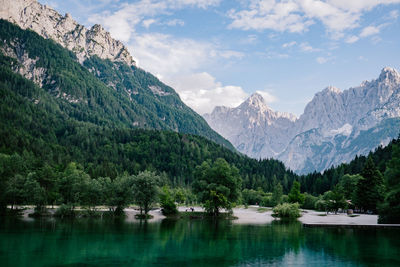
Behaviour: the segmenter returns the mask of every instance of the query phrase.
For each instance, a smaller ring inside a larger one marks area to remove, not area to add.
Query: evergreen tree
[[[378,204],[383,201],[384,197],[384,183],[382,175],[376,167],[373,161],[372,157],[369,157],[361,173],[361,177],[358,181],[355,196],[354,203],[356,207],[360,208],[365,211],[369,211],[376,212]]]
[[[290,203],[299,203],[301,206],[304,202],[304,196],[300,191],[300,184],[298,181],[294,181],[291,189],[288,195],[288,199]]]
[[[385,179],[386,179],[389,191],[386,196],[384,203],[379,210],[379,223],[385,223],[400,224],[400,146],[396,145],[397,146],[393,146],[392,159],[389,161],[388,166],[385,172]]]
[[[347,174],[342,176],[339,182],[339,184],[341,187],[343,191],[343,193],[346,199],[353,199],[355,190],[356,190],[357,184],[361,177],[360,175],[353,175]]]
[[[281,203],[282,199],[283,192],[283,188],[281,184],[282,183],[277,182],[274,186],[273,193],[272,192],[272,197],[271,202],[272,200],[272,205],[275,206]]]

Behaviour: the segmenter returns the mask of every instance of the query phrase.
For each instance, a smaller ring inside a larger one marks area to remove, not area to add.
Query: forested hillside
[[[353,160],[349,163],[340,165],[329,169],[321,173],[314,172],[307,175],[300,176],[299,179],[301,181],[302,191],[311,193],[315,195],[321,194],[331,189],[338,183],[340,179],[343,175],[348,174],[353,175],[361,173],[364,168],[367,161],[368,157],[371,157],[375,165],[380,172],[384,174],[387,168],[388,162],[392,159],[392,155],[393,147],[398,147],[400,143],[400,139],[398,138],[389,143],[388,146],[382,147],[383,146],[378,147],[375,151],[371,151],[368,156],[358,156]]]
[[[79,121],[88,122],[101,126],[166,130],[199,135],[207,138],[234,150],[231,144],[210,128],[203,118],[184,104],[173,89],[165,85],[152,75],[134,66],[129,66],[120,62],[113,62],[93,56],[80,65],[74,53],[62,47],[49,39],[45,39],[34,32],[29,30],[23,30],[7,21],[0,20],[0,50],[3,56],[12,57],[13,61],[3,59],[1,64],[8,64],[7,68],[16,72],[33,81],[48,94],[46,99],[42,99],[39,95],[31,95],[30,100],[38,102],[52,102],[53,107],[59,109],[66,115]]]
[[[281,177],[286,176],[289,184],[296,176],[292,173],[287,171],[282,163],[274,160],[268,160],[258,161],[236,153],[222,146],[201,137],[166,131],[135,129],[104,125],[100,126],[92,122],[79,121],[68,114],[69,105],[65,107],[57,105],[64,100],[54,98],[47,92],[42,90],[33,83],[10,70],[11,64],[16,64],[13,59],[2,56],[1,60],[0,73],[0,116],[1,120],[0,135],[0,145],[1,153],[10,154],[18,153],[24,158],[28,169],[47,164],[61,169],[73,161],[82,164],[87,172],[93,177],[106,176],[113,178],[126,171],[130,173],[136,173],[141,170],[151,169],[166,173],[175,181],[180,184],[189,184],[192,180],[192,173],[196,165],[200,164],[205,160],[214,160],[218,157],[222,157],[239,168],[245,179],[245,186],[270,188],[269,180],[274,175]]]

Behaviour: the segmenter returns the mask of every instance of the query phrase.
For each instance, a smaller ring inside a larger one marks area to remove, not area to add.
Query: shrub
[[[265,207],[272,207],[273,205],[272,197],[268,196],[265,196],[261,198],[260,206]]]
[[[272,216],[280,218],[294,219],[299,217],[301,216],[298,203],[291,203],[293,204],[287,203],[277,205],[273,210],[273,212]]]
[[[304,202],[302,206],[302,208],[307,209],[313,209],[315,208],[315,204],[318,200],[318,197],[313,196],[310,194],[305,193],[304,195],[305,197]]]
[[[160,207],[161,205],[163,215],[173,215],[178,213],[177,207],[171,194],[170,189],[166,186],[164,186],[161,190],[159,198],[160,200]]]
[[[160,203],[162,210],[163,215],[173,215],[178,213],[177,207],[173,200],[171,199],[165,199],[167,200],[163,201]]]
[[[318,211],[326,211],[327,206],[326,201],[322,199],[318,199],[315,203],[314,208]]]

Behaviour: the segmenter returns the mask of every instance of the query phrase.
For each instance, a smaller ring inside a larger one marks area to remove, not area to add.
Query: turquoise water
[[[90,220],[61,221],[49,220],[37,220],[29,222],[15,219],[13,220],[2,220],[0,226],[0,266],[168,266],[370,266],[400,266],[400,231],[387,229],[337,229],[305,228],[299,223],[284,223],[276,222],[266,225],[237,225],[229,221],[174,220],[166,220],[156,223]]]

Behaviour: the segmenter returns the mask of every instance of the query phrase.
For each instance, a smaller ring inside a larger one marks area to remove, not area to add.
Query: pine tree
[[[275,206],[281,203],[282,199],[283,191],[282,185],[278,182],[276,180],[276,183],[274,183],[274,187],[272,195],[272,205]]]
[[[304,202],[304,195],[300,193],[300,184],[298,181],[294,181],[291,189],[289,195],[288,193],[289,202],[294,203],[298,202],[301,206]]]
[[[368,211],[377,212],[377,206],[383,201],[384,197],[384,183],[382,175],[376,167],[372,158],[373,157],[369,157],[361,173],[362,178],[360,178],[358,182],[354,201],[356,206],[364,211]]]
[[[382,206],[379,210],[379,223],[400,223],[400,147],[396,145],[397,146],[393,146],[392,157],[388,164],[387,168],[385,172],[385,176],[387,183],[389,191],[385,198],[384,204]]]

